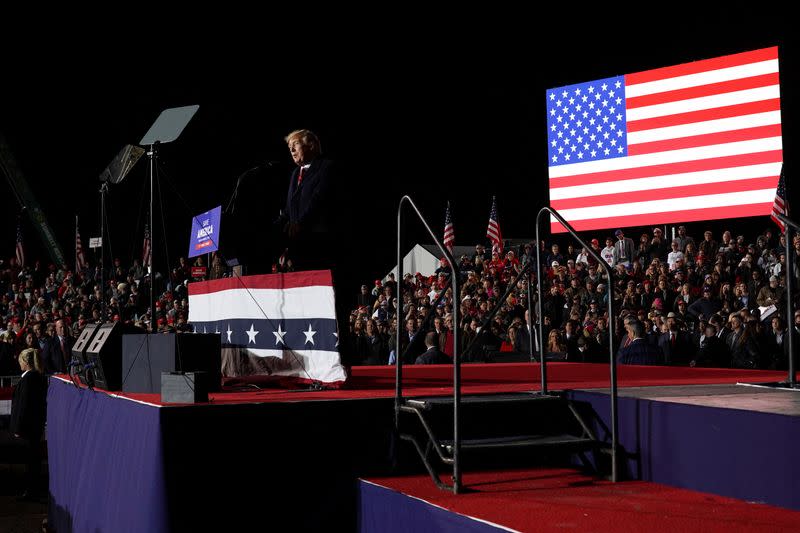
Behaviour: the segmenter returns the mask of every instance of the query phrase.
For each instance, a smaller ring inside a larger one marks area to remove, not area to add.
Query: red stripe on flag
[[[755,216],[765,216],[770,214],[772,202],[763,203],[720,207],[658,213],[650,213],[644,214],[572,221],[568,221],[576,231],[601,230],[613,227],[651,226],[662,224],[673,224],[679,222],[705,221],[709,220]],[[551,233],[562,233],[566,231],[560,224],[554,221],[551,225]]]
[[[770,125],[720,132],[697,135],[629,145],[628,154],[630,156],[681,149],[743,141],[782,136],[781,124]]]
[[[660,200],[717,194],[740,192],[774,188],[779,177],[774,176],[722,182],[701,184],[658,189],[639,190],[637,191],[555,200],[551,202],[551,207],[558,210],[600,206],[609,206],[616,209],[616,204]]]
[[[208,281],[189,283],[188,287],[190,296],[205,294],[227,290],[240,289],[285,289],[315,286],[332,286],[332,278],[330,270],[316,270],[277,274],[271,274],[224,278]]]
[[[779,85],[779,74],[775,72],[761,75],[692,87],[634,97],[626,98],[626,108],[630,109],[708,96],[775,85]]]
[[[637,120],[631,120],[627,122],[627,129],[629,133],[664,127],[674,126],[727,118],[737,117],[745,115],[780,110],[780,98],[759,101],[688,112]]]
[[[550,188],[554,189],[562,187],[595,184],[648,177],[664,176],[681,173],[721,169],[742,166],[782,162],[782,149],[748,154],[728,156],[691,161],[639,167],[627,169],[581,174],[556,178],[550,178]]]
[[[730,55],[673,66],[665,67],[627,75],[625,77],[626,86],[680,76],[754,63],[778,58],[778,46]]]

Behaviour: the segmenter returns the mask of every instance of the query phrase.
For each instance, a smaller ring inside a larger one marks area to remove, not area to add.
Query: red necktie
[[[301,183],[303,179],[304,167],[300,167],[297,180],[297,185],[299,186]]]

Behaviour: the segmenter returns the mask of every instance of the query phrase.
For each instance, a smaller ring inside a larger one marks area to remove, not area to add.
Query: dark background
[[[74,215],[80,215],[83,244],[99,233],[98,176],[125,143],[137,143],[163,109],[199,103],[200,109],[177,142],[164,146],[161,153],[164,226],[156,225],[157,264],[168,254],[170,264],[187,252],[191,216],[227,202],[239,174],[259,163],[274,159],[282,163],[249,177],[245,194],[251,203],[260,190],[247,237],[257,246],[269,246],[266,230],[285,200],[291,163],[283,138],[293,128],[310,128],[320,135],[325,153],[341,163],[344,193],[339,210],[349,229],[341,237],[357,244],[360,250],[349,266],[365,282],[385,274],[394,264],[397,203],[402,194],[410,194],[437,232],[441,232],[447,199],[452,203],[457,245],[484,241],[492,194],[497,196],[501,228],[506,238],[533,238],[535,212],[548,201],[544,95],[546,88],[779,45],[786,176],[790,199],[796,198],[793,157],[796,136],[798,52],[788,15],[755,3],[733,3],[717,6],[639,6],[648,12],[621,18],[622,8],[584,15],[559,4],[530,15],[509,11],[496,23],[477,13],[432,18],[407,16],[386,28],[386,17],[320,34],[312,24],[303,24],[306,33],[271,44],[259,39],[269,28],[242,40],[235,28],[221,21],[215,33],[174,39],[170,47],[148,51],[144,45],[125,52],[107,49],[104,39],[73,47],[57,44],[34,56],[18,44],[7,60],[0,104],[0,127],[70,261],[73,256]],[[108,196],[111,254],[127,264],[141,253],[146,187],[144,158],[121,185],[113,186]],[[0,257],[12,257],[18,208],[5,180],[0,186],[4,198],[0,231]],[[690,234],[698,236],[706,226],[718,233],[724,228],[751,236],[775,224],[764,218],[689,224]],[[23,225],[28,258],[49,259],[29,221]],[[427,241],[414,224],[408,241]],[[231,239],[223,222],[221,241]]]

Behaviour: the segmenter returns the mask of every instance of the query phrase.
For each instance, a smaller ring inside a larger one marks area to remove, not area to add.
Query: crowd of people
[[[118,257],[104,274],[99,266],[79,272],[72,271],[66,266],[46,265],[38,260],[31,265],[21,266],[13,259],[0,264],[0,375],[19,375],[17,357],[25,348],[35,348],[39,351],[34,361],[36,370],[46,373],[64,372],[71,355],[71,346],[88,323],[121,322],[131,329],[150,330],[150,277],[139,261],[135,259],[131,265],[123,265]],[[158,294],[155,305],[155,329],[160,332],[191,331],[188,322],[188,283],[191,279],[191,267],[185,258],[180,258],[168,277],[155,276]]]
[[[779,369],[788,368],[788,318],[786,314],[785,235],[769,230],[748,239],[725,230],[718,242],[710,230],[697,240],[680,225],[673,239],[666,239],[660,226],[640,235],[637,244],[620,229],[602,239],[592,238],[589,243],[593,254],[571,242],[538,243],[541,254],[543,350],[548,358],[584,362],[608,362],[609,342],[620,363]],[[446,259],[432,276],[406,274],[401,282],[403,298],[398,300],[398,283],[392,275],[375,281],[374,286],[362,285],[357,306],[350,315],[351,350],[355,364],[390,364],[396,356],[396,320],[402,321],[400,352],[405,363],[415,363],[427,346],[424,340],[433,332],[438,350],[452,359],[454,331],[458,328],[460,353],[465,361],[489,361],[500,352],[530,353],[528,298],[529,283],[535,287],[537,271],[517,277],[527,262],[536,260],[533,242],[510,250],[488,249],[478,243],[473,254],[458,257],[459,295],[452,294]],[[612,296],[614,337],[609,339],[608,294]],[[798,335],[800,311],[792,317],[792,334]],[[595,256],[609,265],[610,278]],[[794,253],[800,252],[800,238],[793,241]],[[453,323],[455,305],[459,309],[457,325]],[[534,342],[538,358],[538,344],[534,325]],[[499,302],[497,313],[489,316]]]
[[[659,226],[633,242],[621,229],[604,238],[605,248],[597,237],[590,240],[592,254],[570,242],[539,243],[541,261],[543,343],[538,342],[534,319],[534,356],[543,350],[549,358],[587,362],[606,362],[610,340],[620,361],[656,364],[778,369],[788,367],[786,335],[790,330],[785,312],[785,235],[767,231],[749,240],[724,231],[718,243],[710,230],[696,240],[680,225],[673,239],[665,239]],[[537,300],[535,267],[520,275],[529,262],[535,262],[534,242],[505,251],[476,244],[474,253],[458,257],[459,295],[453,295],[445,258],[433,275],[404,274],[402,302],[398,300],[399,286],[393,275],[362,287],[349,318],[349,335],[340,350],[349,364],[391,364],[397,356],[396,321],[401,320],[400,354],[406,363],[415,363],[424,352],[434,353],[423,361],[451,360],[457,328],[460,351],[465,361],[487,361],[501,353],[530,353],[528,290],[533,285],[534,318]],[[13,258],[0,267],[0,375],[18,374],[17,356],[26,348],[39,348],[38,369],[45,373],[64,372],[73,341],[86,324],[116,320],[145,331],[150,325],[149,276],[137,259],[129,266],[114,258],[103,289],[99,266],[79,273],[39,262],[21,268]],[[166,279],[159,280],[155,322],[157,331],[188,331],[188,286],[192,273],[186,258],[180,258]],[[608,286],[614,311],[614,339],[609,339]],[[594,256],[608,264],[610,279]],[[210,269],[208,277],[224,276],[225,272]],[[800,252],[800,239],[794,239],[794,253]],[[454,324],[454,306],[458,306],[458,324]],[[632,344],[639,355],[628,357]],[[499,309],[483,324],[499,301]],[[800,325],[800,313],[790,320]]]

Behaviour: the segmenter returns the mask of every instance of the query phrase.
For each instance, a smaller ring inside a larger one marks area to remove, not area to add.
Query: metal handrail
[[[800,225],[791,219],[781,214],[775,214],[776,218],[784,223],[785,229],[786,280],[786,297],[787,327],[791,333],[788,337],[789,360],[788,363],[788,386],[795,389],[796,383],[795,355],[793,342],[794,336],[793,303],[793,277],[794,273],[793,268],[793,250],[791,234],[791,230],[800,231]]]
[[[612,469],[611,480],[616,482],[618,478],[617,465],[618,431],[617,400],[617,377],[616,360],[613,348],[614,330],[613,300],[612,293],[613,280],[611,271],[606,261],[599,257],[590,246],[586,244],[556,210],[546,206],[538,212],[536,220],[536,235],[537,289],[539,296],[537,304],[537,314],[539,339],[542,344],[540,352],[541,394],[547,394],[546,361],[546,352],[544,347],[543,330],[543,308],[541,255],[539,230],[543,213],[548,213],[556,219],[583,247],[597,262],[605,270],[607,277],[607,292],[609,347],[611,403],[611,453]]]
[[[453,387],[453,416],[454,420],[453,443],[453,493],[459,493],[462,487],[460,461],[461,436],[460,431],[460,405],[461,395],[460,356],[458,344],[458,322],[459,306],[454,304],[453,309],[453,370],[454,374]],[[458,278],[455,261],[451,254],[442,244],[410,197],[406,195],[401,198],[398,206],[397,217],[398,305],[402,306],[403,261],[402,252],[402,217],[404,204],[410,205],[441,252],[448,261],[451,272],[451,283],[454,299],[457,303],[459,294],[458,289]],[[395,419],[395,428],[398,435],[400,427],[399,421],[402,401],[402,357],[400,352],[401,322],[398,315],[396,330],[396,341],[395,346],[396,362]]]

